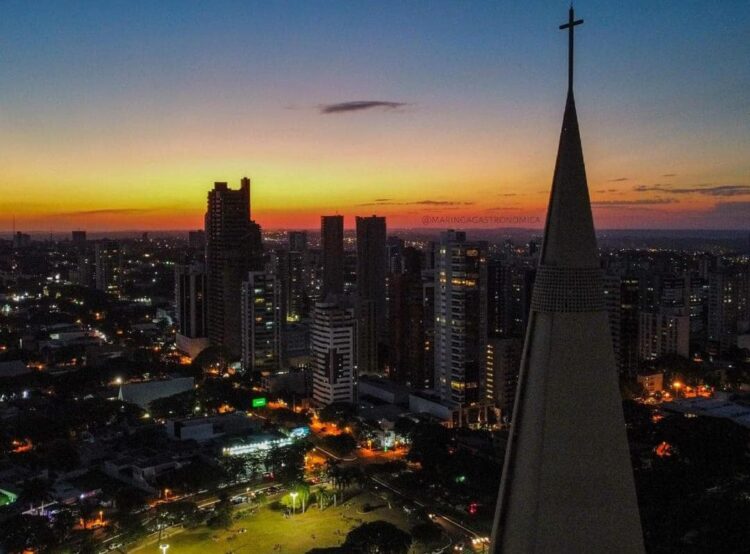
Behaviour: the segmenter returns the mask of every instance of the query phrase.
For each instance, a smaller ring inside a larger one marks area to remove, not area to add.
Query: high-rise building
[[[188,232],[188,246],[193,249],[198,250],[205,250],[206,244],[206,235],[204,230],[193,230]]]
[[[298,252],[306,252],[308,248],[308,239],[306,231],[290,231],[288,235],[288,246],[289,251]]]
[[[355,402],[356,370],[356,322],[354,308],[347,306],[342,298],[329,297],[329,301],[316,303],[314,308],[310,336],[310,353],[313,378],[313,399],[317,405],[323,406],[336,402]]]
[[[357,267],[356,271],[357,291],[358,328],[359,332],[358,346],[359,360],[358,369],[360,373],[378,373],[381,369],[381,357],[382,345],[387,341],[387,330],[385,325],[386,307],[386,218],[374,216],[368,217],[356,217],[357,251]]]
[[[566,27],[569,31],[569,87],[542,246],[519,376],[518,390],[493,529],[491,552],[521,554],[555,552],[596,552],[641,553],[645,552],[614,356],[603,292],[602,275],[588,191],[573,90],[573,29],[577,23],[571,6]]]
[[[620,371],[632,377],[637,372],[640,359],[638,345],[639,337],[640,285],[639,278],[632,276],[623,276],[620,281],[620,313],[619,336],[619,355]]]
[[[737,345],[737,337],[743,324],[747,323],[750,318],[750,272],[747,265],[724,265],[709,273],[708,326],[708,338],[714,351],[719,354],[725,353]]]
[[[302,231],[291,231],[289,235],[289,248],[286,254],[286,260],[283,274],[285,305],[286,312],[285,316],[287,321],[294,322],[309,316],[309,296],[308,291],[309,279],[309,256],[307,244],[307,233]]]
[[[280,370],[281,358],[281,293],[279,280],[271,273],[263,271],[248,272],[247,280],[242,283],[241,296],[241,307],[242,367],[246,372],[275,371]]]
[[[425,267],[422,271],[422,299],[423,321],[423,329],[424,341],[423,345],[424,369],[424,374],[426,382],[425,388],[434,388],[435,364],[435,283],[434,264],[429,267]],[[425,253],[425,260],[430,263],[434,262],[434,245],[430,245],[429,251]],[[416,383],[412,386],[416,387]]]
[[[522,339],[514,337],[508,338],[490,337],[487,343],[486,359],[485,392],[488,400],[492,400],[500,410],[501,418],[504,423],[510,423],[513,410],[517,385],[523,344]]]
[[[207,337],[206,277],[205,265],[197,261],[187,265],[179,264],[175,266],[175,280],[176,314],[178,333],[186,337]]]
[[[87,234],[85,230],[74,230],[71,234],[72,242],[77,246],[85,246],[87,241]]]
[[[262,251],[260,227],[250,219],[250,179],[242,178],[240,190],[230,190],[226,182],[217,182],[208,194],[208,206],[205,218],[206,234],[206,258],[208,293],[208,335],[212,345],[224,347],[231,357],[239,358],[241,354],[241,333],[240,294],[241,284],[249,272],[261,269],[261,255]]]
[[[120,246],[116,242],[110,241],[102,241],[95,244],[95,284],[97,289],[112,294],[119,295],[122,284],[122,252]]]
[[[465,233],[450,230],[441,234],[440,244],[436,245],[435,262],[435,320],[434,343],[435,367],[434,386],[442,401],[457,406],[471,405],[487,397],[482,390],[487,338],[486,244],[482,242],[467,242]]]
[[[190,264],[179,264],[175,266],[175,309],[178,329],[176,339],[177,348],[191,358],[195,358],[200,352],[208,346],[207,329],[207,297],[205,264],[198,262],[194,262]]]
[[[321,216],[321,260],[323,269],[322,288],[320,299],[324,301],[329,294],[343,294],[344,286],[344,217],[339,215]]]
[[[432,381],[432,375],[426,373],[425,356],[425,308],[422,295],[423,291],[421,252],[412,247],[405,247],[403,251],[403,272],[390,274],[388,305],[389,354],[388,375],[392,380],[419,389],[429,388]]]
[[[639,320],[639,343],[640,359],[645,360],[654,360],[670,354],[674,354],[687,358],[690,354],[689,344],[690,340],[690,317],[682,311],[662,307],[658,312],[641,312]]]
[[[622,320],[622,301],[621,296],[622,282],[620,277],[615,275],[605,275],[603,278],[603,288],[605,304],[608,314],[610,334],[612,339],[613,349],[616,363],[619,369],[622,370],[621,352]]]

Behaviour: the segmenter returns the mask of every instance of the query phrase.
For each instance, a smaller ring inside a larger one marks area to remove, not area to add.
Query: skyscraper
[[[323,406],[336,402],[354,402],[354,391],[356,376],[356,322],[354,309],[346,305],[343,300],[329,297],[329,301],[315,303],[310,340],[310,353],[313,378],[313,398],[316,404]]]
[[[392,380],[420,389],[429,387],[433,376],[426,374],[425,355],[425,307],[423,301],[423,287],[421,265],[421,252],[412,247],[407,247],[402,250],[403,264],[403,272],[390,274],[388,305],[389,357],[389,376]]]
[[[94,273],[96,288],[103,291],[116,295],[120,292],[122,285],[122,252],[118,243],[111,241],[102,241],[95,244],[95,271]]]
[[[279,280],[271,273],[263,271],[250,271],[247,276],[247,280],[242,283],[241,296],[241,315],[242,367],[246,372],[275,371],[280,369],[281,355],[281,293]]]
[[[434,386],[443,402],[457,406],[462,406],[477,402],[485,398],[482,389],[487,337],[486,244],[482,242],[467,242],[465,233],[450,230],[441,234],[440,244],[436,245],[435,264],[435,313],[434,343],[435,369]]]
[[[717,353],[723,353],[737,346],[737,336],[740,330],[740,325],[750,319],[750,273],[747,266],[739,265],[723,265],[709,274],[708,331],[708,338],[712,348]]]
[[[216,182],[213,189],[208,194],[208,209],[205,217],[207,281],[208,287],[208,335],[212,345],[225,347],[231,357],[238,358],[241,354],[241,340],[240,291],[242,282],[250,271],[260,269],[261,245],[260,227],[250,218],[250,179],[242,178],[240,190],[230,190],[226,182]]]
[[[380,371],[380,358],[381,344],[387,340],[385,323],[386,307],[386,218],[374,216],[368,217],[356,217],[357,251],[357,299],[359,340],[358,344],[359,360],[358,369],[360,373],[375,373]]]
[[[192,358],[196,356],[208,345],[207,332],[207,310],[206,273],[204,264],[197,262],[188,265],[179,264],[175,266],[175,300],[178,329],[176,340],[177,348]]]
[[[307,233],[302,231],[291,231],[289,235],[289,248],[286,254],[286,260],[283,277],[286,315],[286,321],[295,322],[309,315],[309,299],[308,294],[309,272],[309,259],[307,243]]]
[[[533,294],[531,310],[493,532],[492,551],[496,553],[599,552],[622,553],[645,552],[618,386],[617,374],[603,292],[603,285],[573,93],[573,29],[577,23],[571,6],[568,23],[560,28],[569,29],[569,86],[540,259]]]
[[[322,288],[320,299],[325,300],[328,294],[342,294],[344,287],[344,255],[343,236],[344,221],[343,216],[336,215],[332,216],[321,216],[321,259],[323,270]]]

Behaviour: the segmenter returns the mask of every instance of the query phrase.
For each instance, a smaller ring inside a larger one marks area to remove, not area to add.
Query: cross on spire
[[[559,26],[560,30],[568,29],[569,41],[569,53],[568,82],[569,87],[568,88],[569,92],[572,91],[573,85],[574,48],[574,27],[583,23],[583,19],[575,20],[574,11],[572,3],[569,10],[569,19],[567,23]]]

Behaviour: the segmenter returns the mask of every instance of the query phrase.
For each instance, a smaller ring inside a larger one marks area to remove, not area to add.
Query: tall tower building
[[[95,249],[95,270],[94,274],[96,289],[104,291],[116,295],[120,292],[122,284],[122,252],[120,246],[116,242],[108,241],[96,242]]]
[[[206,273],[204,264],[197,262],[187,265],[180,264],[175,266],[175,309],[178,328],[176,343],[178,348],[193,358],[208,346],[207,331],[207,306]]]
[[[287,253],[283,279],[285,297],[286,321],[295,322],[309,315],[309,298],[308,294],[309,272],[309,254],[307,244],[307,233],[303,231],[291,231],[289,235],[289,248]]]
[[[394,381],[421,389],[428,388],[432,381],[432,376],[426,373],[425,356],[425,308],[422,295],[423,291],[421,252],[412,247],[405,247],[402,252],[403,262],[403,272],[391,274],[390,278],[388,303],[389,359],[389,377]]]
[[[513,417],[494,525],[491,551],[495,553],[601,552],[618,553],[643,553],[644,547],[611,338],[604,298],[602,275],[592,217],[573,91],[573,29],[578,23],[571,7],[567,24],[561,27],[569,29],[569,86],[541,253],[535,283]]]
[[[329,301],[315,303],[310,340],[310,353],[313,378],[313,399],[317,405],[323,406],[336,402],[354,402],[355,398],[354,392],[356,381],[356,322],[354,309],[345,305],[342,301],[329,297]]]
[[[248,272],[247,280],[242,283],[241,296],[241,307],[242,367],[247,372],[274,371],[280,370],[281,352],[281,293],[279,280],[271,273],[263,271]]]
[[[359,339],[358,343],[359,361],[358,369],[360,373],[376,373],[380,371],[380,345],[387,340],[385,321],[386,311],[386,218],[374,216],[368,217],[356,217],[357,251],[357,267],[356,272],[357,284]]]
[[[335,215],[333,216],[321,216],[321,260],[323,268],[322,290],[320,297],[324,301],[329,294],[343,294],[344,286],[344,216]]]
[[[241,285],[250,270],[260,270],[262,250],[260,228],[250,217],[250,179],[242,178],[240,190],[230,190],[226,182],[216,182],[213,189],[208,194],[208,206],[205,218],[207,283],[208,287],[208,335],[212,345],[224,347],[232,357],[239,358],[241,354],[241,334],[240,293]]]
[[[80,247],[85,247],[87,240],[87,234],[85,230],[74,230],[71,235],[73,244]]]
[[[485,383],[485,391],[488,400],[492,400],[500,410],[502,420],[506,423],[510,423],[513,410],[520,366],[522,345],[522,339],[515,337],[508,338],[490,337],[487,344]]]
[[[435,371],[434,386],[442,401],[457,406],[469,405],[487,397],[483,390],[483,377],[487,338],[486,246],[485,242],[468,242],[464,233],[451,230],[443,233],[435,255],[435,317],[434,340]]]
[[[724,265],[709,274],[708,325],[708,338],[714,351],[721,355],[736,346],[741,324],[750,320],[750,271],[746,265]]]

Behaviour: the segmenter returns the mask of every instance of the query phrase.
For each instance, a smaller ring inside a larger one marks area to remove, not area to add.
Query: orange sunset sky
[[[242,175],[252,178],[252,216],[266,228],[317,228],[321,214],[386,215],[390,228],[423,226],[424,216],[497,218],[479,227],[514,226],[518,220],[543,223],[565,96],[566,39],[556,30],[564,11],[536,1],[524,7],[483,2],[297,4],[219,2],[210,9],[197,3],[89,3],[74,9],[55,2],[9,3],[0,25],[0,231],[25,231],[194,229],[202,227],[207,192],[217,180],[236,188]],[[576,95],[591,194],[598,228],[746,228],[750,213],[750,72],[749,7],[744,2],[725,2],[706,13],[673,5],[583,1],[575,7],[587,19],[577,36]]]

